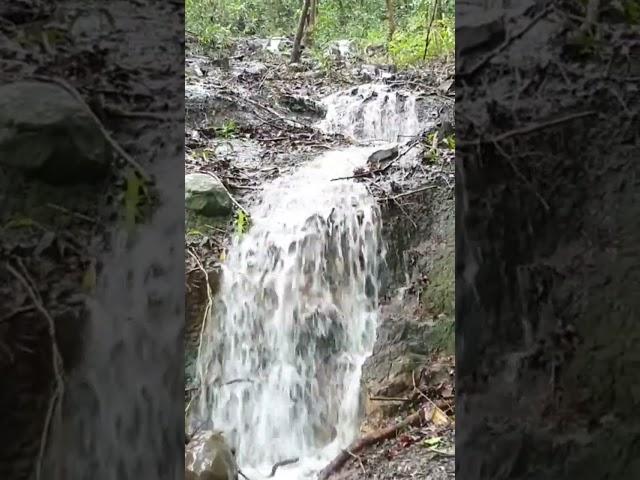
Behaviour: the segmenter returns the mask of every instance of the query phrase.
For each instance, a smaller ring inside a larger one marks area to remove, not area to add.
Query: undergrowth
[[[455,44],[454,2],[450,0],[396,0],[393,14],[395,29],[390,39],[389,11],[385,0],[357,0],[350,2],[343,0],[325,0],[318,3],[318,13],[316,21],[305,42],[317,59],[322,59],[321,53],[331,42],[341,39],[352,40],[362,54],[370,47],[375,47],[376,54],[367,54],[370,60],[389,61],[400,67],[416,66],[433,60],[444,60],[452,57]],[[186,0],[186,32],[195,37],[200,47],[205,50],[222,52],[228,49],[237,37],[264,37],[285,36],[292,38],[296,30],[302,2],[296,0]]]

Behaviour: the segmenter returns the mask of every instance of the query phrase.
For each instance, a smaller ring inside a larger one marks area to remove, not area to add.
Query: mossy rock
[[[423,290],[421,296],[421,304],[426,310],[434,315],[444,314],[448,317],[453,317],[455,309],[455,281],[453,248],[447,245],[434,262],[428,278],[428,284]]]
[[[187,210],[201,216],[213,218],[230,215],[233,210],[233,202],[221,181],[206,174],[200,173],[193,173],[185,176],[185,201]]]

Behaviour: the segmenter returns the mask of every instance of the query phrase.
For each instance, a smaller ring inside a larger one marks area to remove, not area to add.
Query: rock
[[[265,74],[267,70],[267,67],[264,63],[251,61],[253,62],[245,62],[241,64],[234,68],[233,75],[238,78],[243,78],[243,79],[259,77]]]
[[[22,81],[6,84],[0,87],[0,163],[32,174],[50,183],[61,184],[92,182],[103,178],[108,169],[112,151],[98,125],[84,104],[77,100],[72,94],[62,87],[52,83],[36,81]]]
[[[394,147],[379,150],[375,152],[369,156],[367,162],[370,167],[377,168],[382,168],[383,164],[390,161],[394,159],[398,156],[398,145],[392,146]]]
[[[185,477],[190,478],[204,480],[238,480],[238,467],[235,460],[234,454],[221,433],[210,431],[204,431],[195,434],[187,445],[185,451]]]
[[[210,217],[218,217],[227,215],[231,213],[233,209],[233,203],[222,182],[211,176],[201,173],[192,173],[185,176],[185,196],[186,208],[190,211],[199,215]]]
[[[278,55],[282,55],[287,53],[291,50],[293,46],[293,42],[289,39],[284,37],[275,37],[267,40],[264,45],[264,49],[274,54]]]
[[[504,40],[505,36],[504,14],[500,11],[496,10],[492,10],[473,17],[468,18],[456,25],[456,42],[459,53],[466,52],[482,47],[488,49]]]
[[[355,49],[353,41],[349,40],[339,40],[332,42],[327,46],[326,53],[331,57],[335,58],[339,60],[347,59],[355,56]]]
[[[305,114],[316,117],[324,117],[326,114],[326,107],[321,103],[316,101],[310,97],[306,96],[300,96],[287,94],[283,94],[279,99],[281,104],[293,112],[298,113]]]

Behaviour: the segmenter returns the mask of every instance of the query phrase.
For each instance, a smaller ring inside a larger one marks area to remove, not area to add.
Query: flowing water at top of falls
[[[221,287],[213,315],[207,319],[196,371],[201,385],[197,415],[223,432],[235,448],[240,469],[254,480],[264,479],[276,462],[299,457],[296,464],[279,468],[275,476],[279,480],[309,480],[357,436],[362,413],[360,385],[362,365],[373,349],[376,333],[380,268],[384,261],[381,215],[378,205],[365,186],[350,179],[334,180],[352,175],[355,168],[366,166],[368,157],[380,147],[367,146],[329,152],[300,167],[297,171],[265,185],[260,203],[250,212],[252,224],[248,232],[234,240],[224,265]],[[399,135],[412,135],[418,128],[414,97],[390,93],[385,87],[366,85],[349,92],[325,98],[329,113],[319,126],[324,131],[345,133],[372,144],[374,140],[395,141]]]
[[[326,116],[319,126],[326,133],[339,133],[364,142],[384,141],[389,142],[403,142],[409,137],[418,134],[421,126],[416,109],[416,96],[405,92],[393,91],[383,84],[366,84],[344,91],[338,92],[327,97],[322,101],[328,110]]]

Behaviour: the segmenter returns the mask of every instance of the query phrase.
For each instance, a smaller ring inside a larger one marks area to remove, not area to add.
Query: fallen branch
[[[202,344],[207,321],[210,317],[213,306],[213,294],[209,280],[208,273],[201,261],[193,251],[190,248],[188,251],[189,255],[193,258],[196,263],[197,267],[201,270],[205,277],[207,292],[207,302],[203,316],[202,324],[199,335],[197,354],[198,365],[201,365]],[[191,404],[191,400],[187,406],[187,410]]]
[[[416,189],[398,194],[387,198],[387,200],[394,200],[416,194],[421,193],[430,189],[437,188],[437,186],[435,185],[428,185]]]
[[[270,475],[266,478],[270,478],[274,477],[276,472],[279,467],[288,465],[296,463],[299,461],[299,458],[295,457],[297,458],[288,459],[281,461],[280,461],[273,465]]]
[[[494,137],[483,139],[479,139],[471,141],[465,141],[457,142],[457,147],[474,146],[490,143],[496,143],[515,136],[531,133],[541,130],[564,123],[589,116],[595,115],[596,111],[587,111],[568,115],[555,119],[549,121],[536,123],[508,131]]]
[[[393,437],[402,431],[403,429],[417,425],[425,421],[423,410],[421,410],[408,417],[404,420],[387,428],[369,434],[352,443],[348,448],[343,450],[331,463],[320,472],[318,480],[327,480],[341,469],[346,463],[351,458],[356,454],[371,446]]]

